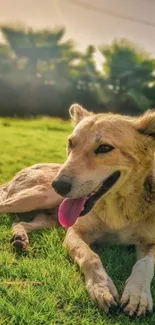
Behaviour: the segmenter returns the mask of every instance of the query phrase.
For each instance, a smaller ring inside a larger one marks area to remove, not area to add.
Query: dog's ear
[[[78,104],[74,104],[70,107],[69,112],[73,125],[77,125],[82,119],[91,115],[93,114],[90,112],[89,112],[81,106]]]
[[[146,113],[137,119],[136,120],[135,122],[137,130],[142,134],[149,136],[151,136],[154,140],[155,138],[155,110],[147,110]]]

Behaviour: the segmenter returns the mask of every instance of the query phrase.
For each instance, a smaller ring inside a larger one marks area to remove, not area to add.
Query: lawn
[[[12,221],[11,217],[7,215],[2,215],[0,221],[0,320],[0,324],[13,325],[59,325],[63,324],[68,325],[87,325],[140,324],[155,324],[155,315],[149,316],[145,319],[131,319],[125,315],[118,309],[112,310],[110,314],[106,315],[95,306],[90,300],[85,290],[83,278],[77,266],[70,258],[62,246],[62,242],[66,233],[62,228],[37,231],[29,235],[30,243],[28,252],[15,254],[11,249],[9,242],[11,235],[11,225]],[[65,148],[67,136],[72,130],[70,123],[59,120],[54,120],[46,119],[24,120],[0,119],[0,150],[1,154],[0,167],[0,182],[2,183],[9,180],[16,172],[25,167],[40,162],[63,162],[65,158]],[[129,275],[135,259],[134,249],[119,247],[105,248],[96,245],[92,248],[98,252],[107,270],[121,293],[125,281]],[[3,281],[39,281],[41,284],[24,286],[18,285],[9,285],[3,284]],[[152,285],[153,297],[155,303],[155,280]]]

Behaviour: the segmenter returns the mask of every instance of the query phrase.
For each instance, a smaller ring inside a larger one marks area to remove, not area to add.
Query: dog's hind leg
[[[57,217],[57,209],[52,209],[51,211],[50,209],[50,214],[39,214],[30,222],[20,222],[13,224],[12,230],[13,234],[13,236],[11,239],[11,243],[13,247],[17,250],[23,250],[21,251],[27,250],[28,242],[28,233],[33,231],[37,229],[46,228],[51,228],[58,224]]]
[[[37,185],[31,188],[25,189],[14,195],[13,195],[9,198],[7,198],[1,202],[0,207],[0,214],[5,213],[15,213],[29,211],[35,210],[52,208],[57,206],[61,202],[62,198],[51,188],[44,188],[46,187],[41,185]]]

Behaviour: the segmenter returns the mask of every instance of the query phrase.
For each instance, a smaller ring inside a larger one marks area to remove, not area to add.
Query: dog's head
[[[144,178],[147,174],[152,165],[155,142],[154,140],[155,134],[155,112],[149,111],[142,116],[137,118],[112,114],[93,114],[76,104],[70,107],[70,115],[75,127],[73,133],[69,136],[67,149],[68,157],[52,184],[56,192],[65,198],[61,204],[59,210],[59,219],[62,225],[67,226],[71,226],[76,220],[78,216],[87,214],[93,207],[100,198],[106,195],[110,192],[114,194],[116,192],[121,191],[125,193],[127,186],[122,186],[125,184],[131,184],[135,182],[143,182]]]

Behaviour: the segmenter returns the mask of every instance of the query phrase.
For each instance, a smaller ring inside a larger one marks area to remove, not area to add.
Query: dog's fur
[[[28,242],[27,233],[35,229],[45,227],[51,227],[57,223],[57,209],[63,198],[54,192],[51,186],[53,179],[59,179],[63,174],[74,180],[72,189],[68,197],[75,198],[87,195],[91,192],[108,176],[117,170],[122,174],[114,185],[104,196],[99,199],[91,211],[86,215],[79,218],[73,226],[68,229],[64,244],[70,255],[79,265],[85,276],[86,287],[90,296],[104,311],[108,312],[110,304],[115,304],[118,299],[117,289],[102,265],[98,255],[91,250],[89,245],[95,241],[100,240],[111,243],[130,245],[135,244],[137,251],[137,261],[127,282],[121,300],[125,311],[132,315],[136,313],[140,315],[152,310],[152,301],[150,286],[154,271],[155,255],[155,177],[154,173],[155,127],[155,111],[147,111],[143,116],[135,118],[110,114],[93,114],[85,110],[80,105],[73,105],[70,109],[70,114],[75,126],[73,133],[69,138],[68,157],[64,165],[52,164],[36,165],[19,172],[11,182],[1,186],[0,191],[1,196],[0,213],[9,212],[22,212],[36,210],[43,210],[30,222],[19,222],[13,226],[13,245],[20,244],[25,250]],[[111,145],[115,148],[110,152],[105,154],[95,155],[95,148],[102,143]]]

